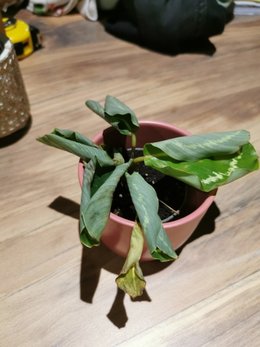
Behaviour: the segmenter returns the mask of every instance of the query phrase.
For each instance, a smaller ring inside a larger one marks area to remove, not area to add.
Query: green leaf
[[[86,105],[94,112],[106,121],[112,126],[116,128],[121,134],[126,135],[130,135],[136,132],[139,128],[139,124],[136,116],[134,112],[126,105],[116,98],[111,96],[107,96],[105,102],[104,109],[98,102],[91,100],[86,101]]]
[[[145,235],[150,252],[153,257],[162,261],[176,260],[177,256],[165,231],[163,228],[161,220],[158,214],[158,210],[159,204],[157,196],[155,191],[152,186],[147,183],[139,173],[135,172],[131,175],[126,173],[127,183],[130,191],[131,197],[137,213],[139,221],[141,225]]]
[[[115,165],[119,165],[124,163],[125,161],[123,155],[119,152],[114,151],[113,160],[115,164]]]
[[[213,157],[211,156],[216,156],[232,154],[238,151],[244,144],[248,143],[250,136],[249,132],[245,130],[238,130],[240,131],[219,132],[200,135],[187,136],[183,136],[154,143],[146,144],[144,148],[144,155],[152,155],[160,158],[169,157],[174,160],[181,161],[193,161]]]
[[[96,192],[105,182],[107,180],[114,170],[114,167],[101,167],[98,165],[97,164],[94,176],[92,181],[91,188],[91,196],[93,196]]]
[[[146,283],[144,279],[142,271],[139,264],[139,261],[141,257],[143,249],[144,241],[142,230],[139,224],[135,223],[132,233],[131,237],[130,246],[127,257],[120,274],[116,280],[118,287],[134,298],[142,295],[145,287]]]
[[[91,195],[94,195],[95,193],[108,178],[110,176],[114,169],[112,166],[102,167],[97,164],[91,187]],[[114,155],[113,159],[116,166],[120,165],[124,163],[124,160],[123,156],[119,153],[115,152]]]
[[[39,141],[47,145],[61,149],[67,151],[80,157],[83,161],[88,161],[96,158],[98,162],[101,166],[113,166],[114,162],[112,158],[108,155],[106,151],[99,147],[90,140],[79,133],[68,130],[54,129],[53,132],[37,139]]]
[[[80,208],[80,238],[81,242],[89,247],[93,244],[93,239],[89,240],[88,235],[88,233],[85,226],[83,218],[83,211],[85,211],[88,205],[91,198],[91,186],[96,169],[96,164],[94,160],[90,160],[88,163],[84,163],[84,173],[82,187],[81,199]]]
[[[67,139],[80,143],[85,144],[92,147],[99,148],[93,141],[81,134],[77,132],[71,130],[65,129],[60,129],[56,128],[53,133]]]
[[[147,156],[145,160],[145,165],[149,166],[167,175],[172,176],[202,191],[208,192],[220,186],[231,182],[259,168],[258,158],[254,148],[249,142],[240,148],[240,151],[229,155],[225,155],[192,161],[182,161],[178,162],[171,158],[166,156],[163,158],[157,158],[153,156]]]
[[[87,107],[102,118],[105,119],[105,116],[104,109],[97,101],[91,100],[87,100],[85,104],[86,104]]]
[[[131,160],[130,162],[116,166],[114,170],[107,179],[100,187],[90,199],[82,211],[81,215],[84,228],[84,234],[81,239],[84,245],[91,247],[99,244],[100,238],[103,230],[106,224],[110,213],[113,195],[113,194],[120,179],[127,170],[131,163]]]

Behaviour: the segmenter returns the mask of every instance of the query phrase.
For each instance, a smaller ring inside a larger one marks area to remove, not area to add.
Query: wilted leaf
[[[142,254],[144,242],[143,234],[141,229],[137,222],[135,224],[132,233],[131,237],[130,246],[127,257],[121,272],[119,276],[117,277],[116,282],[118,287],[134,298],[142,295],[146,283],[143,276],[139,263]]]
[[[84,168],[84,173],[82,187],[81,199],[80,208],[80,236],[81,242],[89,247],[91,247],[93,243],[94,239],[89,241],[88,235],[83,219],[83,211],[85,211],[89,203],[91,196],[91,186],[96,168],[96,164],[94,160],[91,160],[87,163],[85,163]]]
[[[99,147],[90,140],[79,133],[68,130],[56,129],[53,132],[37,139],[39,141],[47,145],[61,149],[67,151],[80,157],[83,161],[88,161],[91,159],[97,159],[98,163],[102,166],[109,166],[114,165],[113,159],[108,155],[106,151]]]
[[[113,194],[119,181],[121,177],[126,171],[130,165],[131,161],[130,162],[116,166],[114,170],[107,179],[100,187],[92,197],[87,205],[84,209],[81,214],[84,227],[84,236],[81,237],[88,241],[83,243],[87,246],[91,247],[99,244],[100,238],[103,230],[107,222],[110,212],[112,202]]]
[[[114,152],[113,160],[115,164],[115,165],[119,165],[124,163],[125,161],[123,155],[119,152]]]
[[[73,141],[84,144],[89,145],[89,146],[98,148],[98,147],[93,141],[81,134],[77,132],[71,130],[65,129],[61,129],[55,128],[57,129],[54,129],[53,133],[62,137],[70,140]]]
[[[238,130],[240,131],[219,132],[202,135],[184,136],[148,144],[144,145],[144,155],[152,155],[160,158],[169,157],[173,160],[182,161],[192,161],[223,155],[235,154],[244,144],[248,143],[250,136],[249,132],[245,130]]]
[[[105,119],[105,116],[104,109],[97,101],[91,100],[87,100],[86,102],[86,106],[91,110],[102,118]]]
[[[161,220],[158,214],[158,210],[159,204],[157,196],[155,191],[152,186],[147,183],[139,173],[135,172],[131,175],[126,173],[127,183],[130,191],[131,197],[137,213],[139,221],[141,225],[145,235],[150,252],[153,257],[162,261],[166,261],[173,260],[177,258],[177,256],[165,231],[163,228]]]
[[[92,181],[91,188],[91,196],[95,194],[96,192],[103,184],[109,177],[114,170],[114,167],[111,166],[107,167],[100,167],[97,163],[95,173]]]
[[[257,155],[252,145],[249,143],[242,146],[239,152],[229,155],[224,156],[224,155],[214,158],[204,159],[193,161],[184,161],[178,162],[166,156],[163,159],[152,156],[148,156],[145,160],[145,164],[167,175],[172,176],[202,191],[208,192],[220,186],[231,182],[247,174],[252,171],[257,170],[259,166]]]
[[[112,126],[116,128],[121,134],[126,135],[130,135],[138,130],[139,124],[135,114],[129,107],[116,98],[111,96],[107,96],[105,102],[104,109],[98,102],[91,100],[87,100],[86,104],[90,109],[101,117],[105,120]]]

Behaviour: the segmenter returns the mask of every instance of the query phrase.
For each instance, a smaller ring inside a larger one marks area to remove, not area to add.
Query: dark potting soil
[[[159,200],[159,207],[158,214],[163,222],[169,222],[183,217],[182,208],[184,205],[186,196],[187,186],[183,183],[170,176],[167,176],[149,167],[145,166],[143,161],[135,166],[135,171],[139,172],[142,177],[155,189]],[[120,181],[114,194],[111,210],[114,214],[133,221],[136,219],[136,214],[135,210],[126,181],[124,176]],[[134,157],[138,157],[142,155],[142,149],[135,149]],[[125,159],[129,160],[129,157]]]

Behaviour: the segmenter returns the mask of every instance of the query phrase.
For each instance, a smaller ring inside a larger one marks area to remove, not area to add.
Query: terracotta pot
[[[181,246],[191,235],[198,225],[212,203],[216,192],[205,193],[191,187],[187,187],[187,204],[186,209],[191,212],[184,217],[172,222],[164,223],[163,225],[172,243],[175,250]],[[125,257],[128,251],[131,233],[134,222],[110,213],[110,217],[102,235],[102,242],[110,249],[121,256]],[[191,135],[187,131],[165,123],[148,121],[142,121],[137,136],[137,147],[141,147],[148,142],[154,142],[176,137],[180,136]],[[129,147],[129,137],[121,136],[114,128],[110,127],[102,133],[97,134],[93,140],[96,144],[100,144],[104,143],[115,146],[125,146]],[[82,187],[83,173],[83,164],[79,161],[78,170],[79,183]],[[145,244],[142,260],[153,260]]]

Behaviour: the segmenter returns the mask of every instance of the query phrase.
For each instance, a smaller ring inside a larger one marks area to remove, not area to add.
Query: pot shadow
[[[220,211],[218,207],[214,201],[212,204],[205,215],[202,219],[197,227],[190,237],[182,246],[178,248],[176,252],[179,256],[184,248],[189,244],[196,240],[205,235],[213,233],[215,229],[215,221],[220,215]]]
[[[82,247],[82,251],[80,277],[80,299],[85,302],[91,304],[93,300],[99,281],[102,268],[114,274],[119,274],[124,263],[124,259],[114,253],[101,243],[99,247],[92,248]],[[180,255],[185,246],[204,235],[214,232],[215,228],[215,219],[220,215],[220,211],[214,201],[211,206],[190,238],[185,243],[182,247],[177,250],[177,254]],[[119,289],[118,289],[113,303],[107,315],[108,319],[116,326],[119,328],[124,328],[128,320],[127,313],[124,304],[125,293]],[[79,205],[73,201],[59,195],[49,206],[51,208],[61,213],[72,217],[73,218],[78,219],[79,213]],[[141,264],[142,270],[145,277],[156,273],[171,265],[171,262],[165,263],[161,263],[157,261],[148,261]],[[152,301],[148,293],[144,291],[143,295],[130,301],[135,302],[143,301],[150,302]]]
[[[11,145],[17,142],[25,136],[29,131],[32,125],[32,120],[31,116],[30,116],[25,126],[21,129],[20,129],[13,133],[7,136],[0,138],[0,148],[3,148]]]

